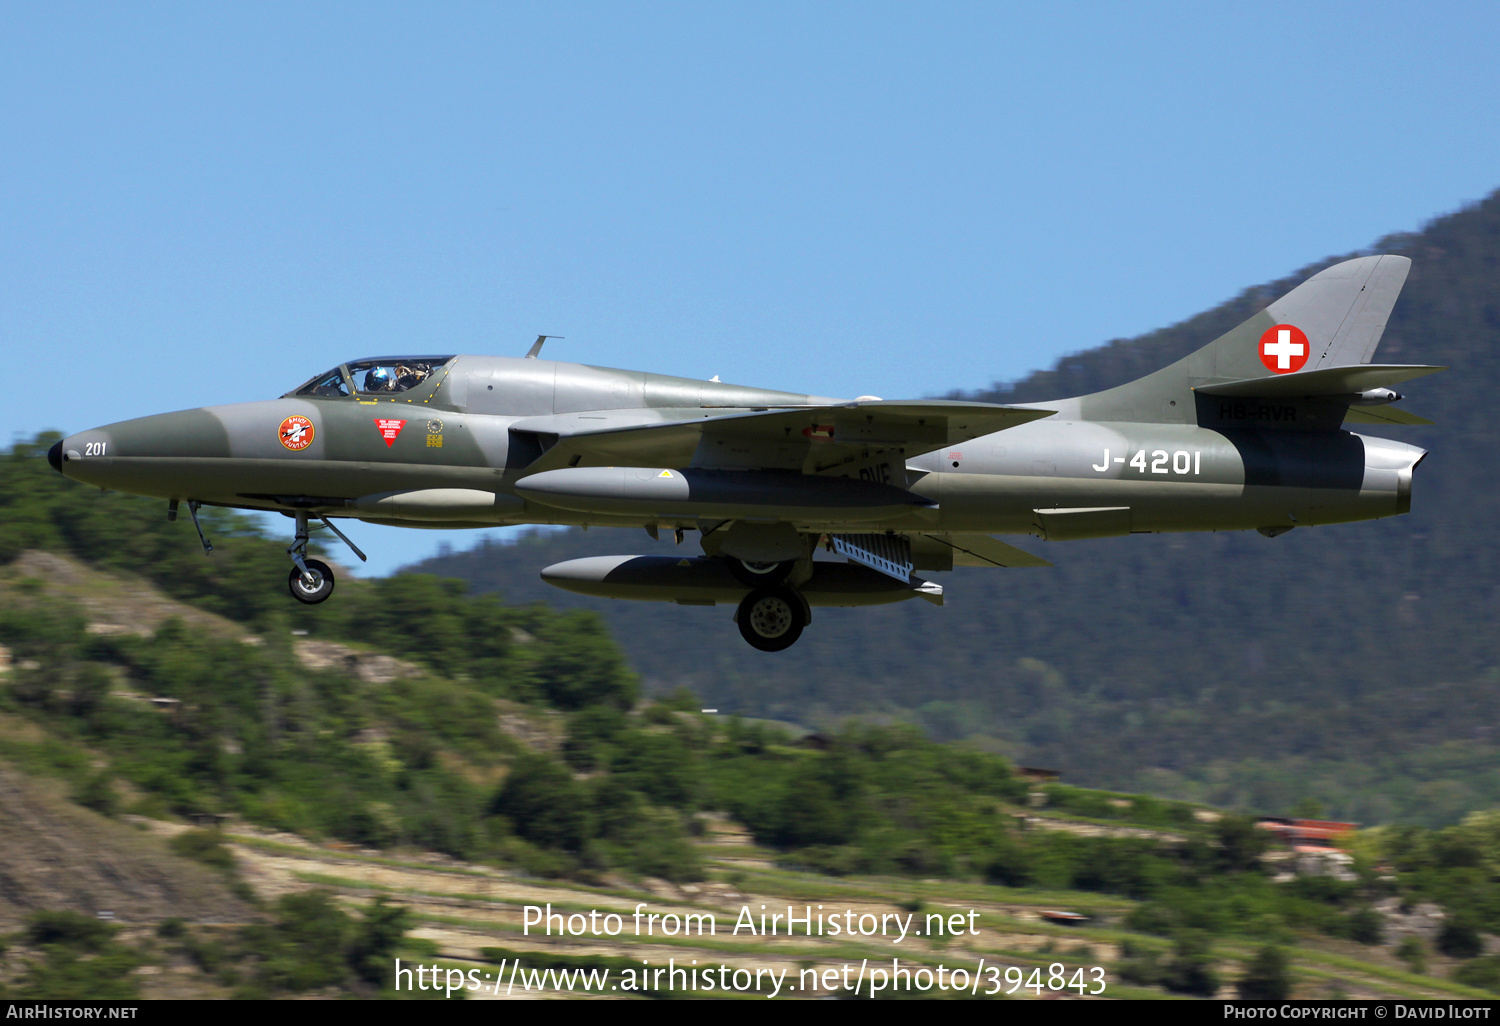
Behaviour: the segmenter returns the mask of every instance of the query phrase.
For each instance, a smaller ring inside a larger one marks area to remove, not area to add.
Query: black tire
[[[771,587],[782,584],[791,574],[796,564],[795,560],[767,563],[752,563],[729,557],[727,560],[729,568],[737,580],[748,587],[755,588]]]
[[[750,645],[758,650],[772,652],[787,649],[798,640],[805,626],[805,610],[801,598],[789,589],[781,586],[755,589],[743,599],[738,608],[736,619],[741,634]]]
[[[291,571],[288,579],[289,589],[293,597],[304,604],[316,604],[327,600],[332,594],[334,587],[334,576],[327,564],[315,559],[305,559],[304,564],[314,579],[311,586],[304,580],[300,571],[294,567]]]

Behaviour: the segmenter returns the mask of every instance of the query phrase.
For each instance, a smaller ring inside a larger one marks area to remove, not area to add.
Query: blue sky
[[[1016,378],[1065,354],[1171,323],[1326,255],[1350,252],[1482,197],[1500,184],[1499,6],[1486,4],[1276,3],[865,3],[199,4],[8,3],[0,11],[0,348],[18,385],[0,406],[8,437],[84,427],[164,410],[272,397],[343,359],[395,351],[522,353],[537,333],[561,334],[548,356],[833,395],[920,396]],[[443,535],[360,526],[357,538],[382,571],[428,554]]]

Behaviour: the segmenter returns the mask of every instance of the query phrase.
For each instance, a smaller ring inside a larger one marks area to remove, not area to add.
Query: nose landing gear
[[[307,547],[310,538],[309,515],[305,510],[297,510],[294,514],[296,526],[293,544],[286,550],[294,566],[288,577],[289,591],[294,598],[305,604],[318,604],[329,598],[334,590],[335,579],[331,568],[320,560],[306,557]],[[326,527],[338,537],[363,561],[368,557],[325,517],[319,517],[322,526]]]

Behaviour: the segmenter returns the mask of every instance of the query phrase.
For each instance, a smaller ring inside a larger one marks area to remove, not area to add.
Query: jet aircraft
[[[426,528],[536,524],[642,526],[650,535],[695,533],[703,555],[590,557],[547,566],[541,576],[558,587],[590,595],[694,605],[732,604],[741,635],[756,648],[772,652],[793,645],[817,607],[874,605],[918,598],[942,605],[944,590],[917,571],[1052,565],[993,536],[1030,535],[1049,541],[1173,531],[1256,530],[1270,538],[1299,527],[1386,517],[1409,511],[1412,475],[1426,451],[1402,442],[1352,433],[1345,424],[1430,424],[1390,404],[1402,397],[1390,387],[1444,367],[1370,363],[1411,262],[1390,255],[1357,258],[1326,269],[1230,331],[1161,371],[1103,392],[1044,403],[991,404],[944,400],[844,400],[540,359],[543,335],[523,357],[424,355],[360,359],[325,371],[277,399],[148,416],[83,432],[59,441],[48,453],[52,467],[79,482],[167,499],[169,519],[185,503],[196,527],[203,504],[282,512],[294,520],[289,589],[304,604],[329,599],[335,574],[307,552],[311,531],[325,527],[365,558],[336,525],[341,518]]]

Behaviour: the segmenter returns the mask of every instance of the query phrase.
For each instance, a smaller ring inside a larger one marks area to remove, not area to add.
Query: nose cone
[[[62,469],[62,441],[60,440],[48,449],[47,459],[52,468],[60,473]]]
[[[49,455],[49,461],[68,478],[103,489],[171,498],[184,490],[183,475],[212,461],[230,457],[227,429],[219,418],[205,408],[150,416],[94,428],[65,438]],[[268,432],[274,446],[274,420]]]

